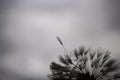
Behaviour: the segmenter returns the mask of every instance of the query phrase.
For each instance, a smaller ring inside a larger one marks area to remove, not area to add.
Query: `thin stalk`
[[[68,53],[61,39],[57,36],[58,37],[56,37],[58,41],[61,45],[63,48],[66,54],[68,55]]]

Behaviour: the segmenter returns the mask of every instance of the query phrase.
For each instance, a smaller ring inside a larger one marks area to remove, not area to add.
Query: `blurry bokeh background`
[[[68,52],[70,52],[82,45],[83,45],[89,48],[90,47],[94,49],[102,48],[103,49],[109,49],[112,53],[112,57],[117,58],[119,58],[120,52],[120,1],[118,0],[0,0],[0,34],[0,80],[46,80],[47,78],[47,74],[49,74],[49,66],[51,62],[56,60],[58,56],[64,54],[64,51],[57,41],[55,36],[59,36],[62,40],[63,41]]]

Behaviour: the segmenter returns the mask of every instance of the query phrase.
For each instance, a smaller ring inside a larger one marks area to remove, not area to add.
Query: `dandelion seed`
[[[68,54],[68,53],[65,47],[64,46],[63,42],[62,41],[58,35],[57,37],[56,37],[58,41],[62,46],[66,54]]]
[[[61,39],[57,36],[58,37],[56,37],[58,41],[62,46],[63,44],[63,43]]]

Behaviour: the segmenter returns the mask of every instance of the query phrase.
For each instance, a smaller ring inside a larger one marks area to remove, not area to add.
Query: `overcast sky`
[[[11,71],[20,75],[31,76],[35,77],[38,76],[46,76],[49,72],[49,66],[51,62],[56,60],[58,56],[64,54],[64,52],[62,48],[59,44],[56,39],[56,36],[60,36],[60,37],[63,41],[68,52],[70,52],[76,48],[82,45],[84,45],[87,47],[91,47],[94,49],[102,48],[103,49],[108,49],[112,52],[112,56],[115,57],[119,57],[120,47],[120,43],[119,45],[120,39],[119,33],[120,29],[119,26],[120,18],[118,14],[116,14],[120,12],[119,10],[119,6],[120,2],[115,2],[117,1],[111,2],[111,0],[14,0],[16,1],[12,0],[9,3],[7,0],[7,5],[4,5],[3,9],[4,11],[2,16],[4,21],[3,28],[2,33],[3,31],[3,37],[4,41],[6,41],[8,49],[5,56],[2,59],[2,63],[5,69]],[[5,6],[9,6],[10,7],[5,7]]]

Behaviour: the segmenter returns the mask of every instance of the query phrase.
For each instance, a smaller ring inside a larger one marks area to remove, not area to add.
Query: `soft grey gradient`
[[[64,51],[56,39],[56,36],[59,36],[63,41],[66,48],[68,52],[70,52],[82,45],[86,46],[87,48],[91,47],[94,49],[102,48],[103,49],[108,49],[112,52],[112,56],[116,58],[120,57],[119,56],[120,49],[120,38],[119,34],[120,30],[119,25],[120,27],[120,14],[119,16],[120,1],[114,0],[60,0],[9,0],[5,0],[7,4],[5,5],[4,3],[2,10],[4,11],[1,13],[2,17],[2,36],[3,42],[7,44],[5,44],[5,48],[4,55],[2,55],[1,62],[1,67],[15,76],[19,75],[20,76],[27,77],[36,78],[46,77],[49,72],[49,66],[51,62],[57,60],[57,57],[64,54]]]

